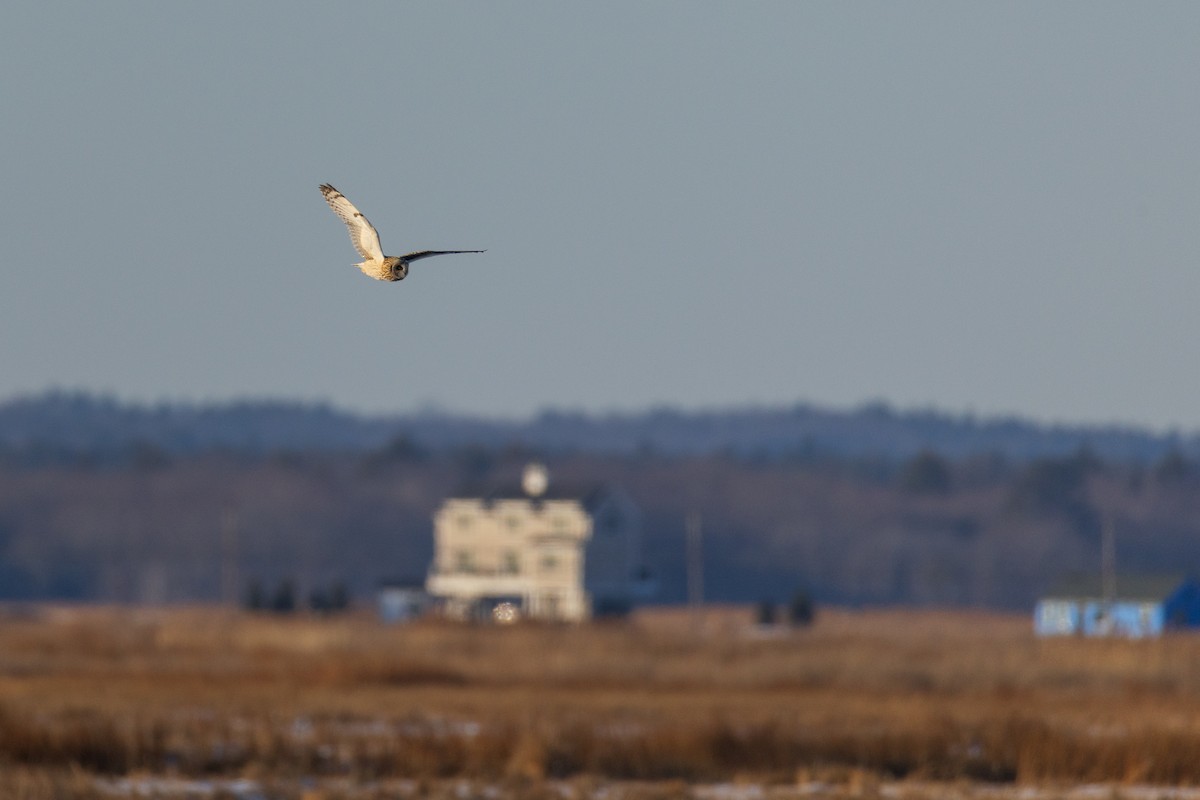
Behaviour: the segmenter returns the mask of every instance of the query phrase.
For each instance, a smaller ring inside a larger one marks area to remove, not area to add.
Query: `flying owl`
[[[362,213],[341,193],[329,184],[322,184],[319,188],[330,207],[347,225],[353,246],[365,260],[355,265],[365,274],[375,279],[394,282],[402,280],[407,276],[410,262],[433,256],[462,253],[481,253],[485,250],[466,250],[444,251],[427,250],[414,252],[401,256],[384,256],[378,232]]]

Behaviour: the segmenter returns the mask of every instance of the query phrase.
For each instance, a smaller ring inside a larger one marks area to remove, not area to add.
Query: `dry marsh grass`
[[[472,627],[427,623],[389,628],[364,615],[332,619],[255,617],[211,609],[143,610],[53,608],[0,620],[0,767],[26,780],[75,785],[82,775],[236,776],[264,780],[319,776],[357,781],[458,779],[537,782],[594,776],[623,781],[722,781],[751,779],[794,784],[803,774],[870,774],[906,780],[1200,784],[1200,637],[1179,635],[1151,641],[1036,640],[1026,618],[975,613],[826,611],[811,629],[781,632],[756,630],[746,609],[711,609],[702,619],[670,610],[645,612],[626,623],[573,627]]]

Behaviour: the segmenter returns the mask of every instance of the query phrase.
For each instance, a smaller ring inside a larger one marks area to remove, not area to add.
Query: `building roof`
[[[1180,574],[1117,573],[1115,580],[1115,600],[1165,600],[1188,580],[1187,576]],[[1104,594],[1101,576],[1095,574],[1085,573],[1064,576],[1051,590],[1042,596],[1048,599],[1062,599],[1103,598]]]
[[[450,499],[482,500],[486,505],[503,500],[520,500],[532,502],[536,504],[542,501],[577,501],[588,511],[592,511],[610,495],[612,487],[606,484],[591,484],[581,485],[559,484],[552,481],[543,493],[535,497],[525,492],[518,481],[483,485],[478,484],[466,485],[451,494]]]

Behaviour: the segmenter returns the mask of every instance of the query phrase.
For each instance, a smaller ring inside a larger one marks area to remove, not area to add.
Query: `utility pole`
[[[694,626],[698,629],[700,625],[700,617],[703,600],[703,561],[701,515],[694,511],[688,513],[685,520],[687,568],[687,588],[688,604],[691,611]]]
[[[238,518],[237,512],[228,508],[222,515],[221,522],[220,548],[221,564],[220,587],[222,603],[231,608],[238,608]]]
[[[1101,578],[1104,612],[1107,621],[1111,624],[1111,617],[1116,599],[1116,563],[1115,540],[1115,524],[1113,512],[1109,511],[1103,515],[1102,526],[1101,551]]]

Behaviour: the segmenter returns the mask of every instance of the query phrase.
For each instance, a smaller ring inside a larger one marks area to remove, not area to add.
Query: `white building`
[[[575,491],[550,486],[544,467],[529,465],[520,486],[447,499],[434,516],[435,556],[425,586],[452,616],[469,617],[492,613],[497,607],[530,618],[579,622],[592,616],[626,612],[646,588],[640,555],[640,512],[626,494],[616,487],[604,486]]]

